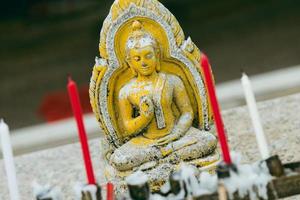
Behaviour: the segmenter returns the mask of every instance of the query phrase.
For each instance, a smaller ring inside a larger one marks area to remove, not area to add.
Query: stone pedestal
[[[65,199],[70,200],[74,199],[75,195],[73,188],[76,182],[85,182],[86,178],[81,153],[80,145],[76,143],[42,151],[15,157],[17,176],[19,183],[21,195],[23,199],[32,199],[33,197],[31,184],[34,179],[41,183],[47,183],[61,187]],[[300,161],[300,102],[300,94],[294,95],[268,101],[262,102],[258,104],[263,126],[269,141],[271,152],[278,154],[284,163],[294,161]],[[229,139],[229,145],[232,150],[239,152],[243,155],[243,162],[252,162],[260,159],[260,156],[249,114],[246,107],[239,107],[222,112]],[[106,181],[104,177],[104,162],[100,158],[100,141],[99,138],[90,141],[90,146],[97,179],[102,186]],[[0,199],[9,199],[7,186],[3,162],[0,160]]]

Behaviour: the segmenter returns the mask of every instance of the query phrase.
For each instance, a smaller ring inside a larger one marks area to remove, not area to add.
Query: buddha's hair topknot
[[[142,48],[147,46],[151,46],[154,47],[155,50],[158,50],[158,45],[157,41],[153,38],[151,34],[145,30],[144,30],[143,26],[141,22],[137,20],[135,20],[132,24],[132,31],[130,34],[126,43],[126,54],[128,55],[130,49],[138,48]]]

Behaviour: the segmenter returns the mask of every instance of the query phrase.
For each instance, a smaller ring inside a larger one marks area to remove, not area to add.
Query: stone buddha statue
[[[202,131],[192,127],[194,116],[193,110],[185,87],[181,79],[177,75],[160,72],[160,50],[159,45],[153,36],[142,29],[142,24],[138,21],[132,22],[132,31],[126,43],[126,61],[135,76],[131,80],[122,87],[119,93],[119,105],[121,117],[125,130],[124,137],[131,138],[112,154],[110,161],[118,170],[129,170],[150,161],[161,159],[173,153],[183,160],[189,160],[201,157],[211,153],[216,147],[216,140],[215,136],[208,132]],[[179,113],[177,117],[172,110],[172,105],[177,106]]]
[[[105,136],[102,140],[101,150],[103,157],[107,162],[107,175],[121,178],[136,170],[144,170],[154,183],[165,180],[169,174],[179,163],[184,162],[191,164],[198,168],[214,165],[219,159],[219,155],[216,150],[217,142],[216,137],[209,131],[213,122],[210,106],[200,64],[201,60],[201,52],[190,38],[186,39],[182,30],[175,17],[157,0],[116,0],[112,6],[108,15],[103,24],[100,36],[100,42],[99,46],[100,56],[96,61],[90,83],[90,98],[93,111],[103,130]]]

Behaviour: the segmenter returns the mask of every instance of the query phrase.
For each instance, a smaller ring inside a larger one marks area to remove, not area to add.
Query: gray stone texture
[[[80,146],[76,143],[42,151],[16,157],[15,161],[20,190],[22,199],[33,199],[32,192],[31,183],[35,180],[43,184],[47,183],[59,186],[62,190],[64,194],[64,199],[74,199],[74,195],[73,188],[76,182],[85,182],[85,171],[83,165]],[[259,103],[259,110],[261,115],[263,127],[268,138],[270,148],[273,154],[278,154],[284,163],[295,161],[300,161],[300,102],[300,94],[294,95]],[[246,107],[241,107],[232,109],[223,112],[225,126],[228,132],[229,141],[229,145],[232,150],[242,153],[243,157],[243,162],[247,163],[255,161],[260,159],[259,152],[250,118]],[[104,162],[100,158],[100,139],[95,139],[90,141],[90,147],[97,178],[102,186],[105,181],[103,171]],[[0,160],[0,199],[9,199],[3,162]],[[298,199],[296,197],[290,199]]]

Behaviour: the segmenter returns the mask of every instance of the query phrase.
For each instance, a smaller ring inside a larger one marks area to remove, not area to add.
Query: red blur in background
[[[52,122],[72,117],[73,115],[70,102],[69,101],[69,97],[67,91],[68,90],[63,90],[59,91],[56,91],[48,93],[47,94],[43,96],[41,103],[38,109],[38,115],[43,118],[46,122]],[[90,107],[89,92],[89,86],[85,85],[78,88],[79,95],[81,103],[83,113],[88,113],[92,112],[91,105]]]

